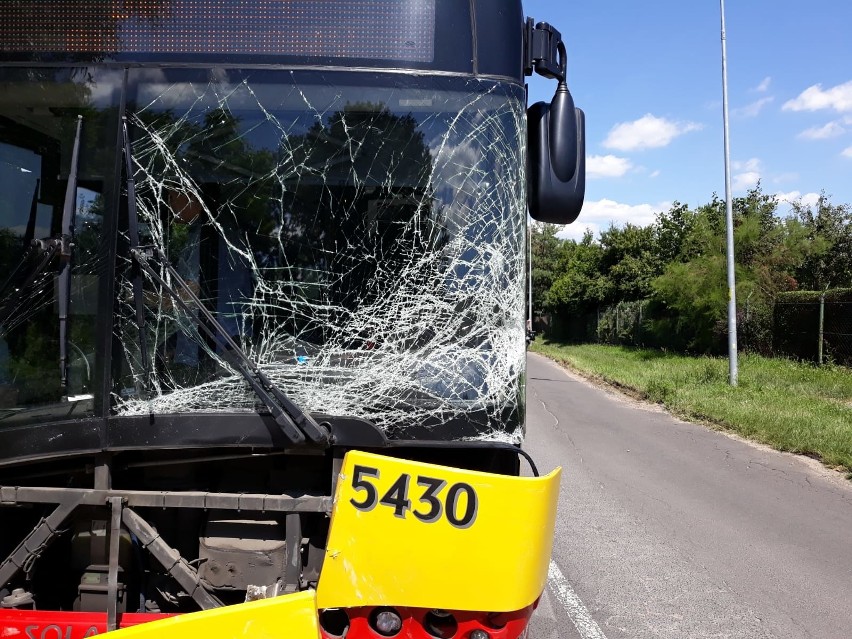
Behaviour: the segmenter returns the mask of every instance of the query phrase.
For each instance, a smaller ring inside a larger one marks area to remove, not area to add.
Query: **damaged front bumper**
[[[113,636],[127,638],[258,638],[309,639],[400,637],[405,638],[514,639],[521,636],[545,585],[552,546],[561,468],[543,477],[518,477],[463,470],[356,451],[347,452],[337,481],[325,559],[317,589],[154,620],[152,615],[119,615]],[[12,610],[0,612],[1,636],[71,639],[99,634],[106,629],[104,614]]]

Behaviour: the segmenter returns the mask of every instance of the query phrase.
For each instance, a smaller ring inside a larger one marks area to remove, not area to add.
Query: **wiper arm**
[[[123,137],[128,205],[128,232],[134,264],[133,291],[140,345],[140,352],[147,377],[148,369],[147,348],[144,328],[145,324],[144,295],[141,274],[142,269],[168,293],[185,312],[192,315],[192,310],[183,297],[170,286],[150,264],[151,257],[157,257],[195,309],[201,313],[206,321],[199,322],[200,327],[212,340],[223,339],[228,347],[225,353],[230,362],[244,378],[261,401],[267,408],[288,439],[295,444],[305,442],[305,435],[315,442],[326,444],[330,441],[329,431],[296,405],[279,389],[271,381],[234,341],[223,326],[210,312],[159,250],[140,248],[131,148],[126,117],[123,120]]]
[[[139,265],[158,285],[162,287],[185,312],[192,316],[190,304],[203,315],[205,321],[199,321],[199,327],[213,340],[223,339],[226,345],[225,353],[231,363],[245,379],[263,404],[267,407],[287,438],[295,444],[305,442],[305,435],[314,442],[328,444],[330,438],[328,429],[323,425],[318,424],[312,417],[292,402],[245,353],[236,343],[227,331],[205,306],[159,249],[152,247],[136,247],[131,248],[131,253]],[[152,257],[160,262],[189,301],[171,287],[150,263]]]
[[[71,264],[72,255],[78,169],[79,150],[83,116],[78,116],[64,203],[59,241],[59,250],[60,254],[58,292],[59,320],[60,376],[61,385],[67,396],[68,376],[68,318],[70,306]]]
[[[133,294],[139,338],[140,356],[143,366],[143,375],[137,375],[135,381],[138,394],[142,396],[146,395],[146,383],[149,373],[149,364],[145,328],[145,317],[143,283],[138,260],[134,260],[132,279]],[[130,247],[139,247],[138,216],[136,206],[135,184],[132,160],[132,148],[130,142],[126,117],[122,117],[124,155],[125,163],[128,216],[128,230]]]
[[[60,381],[63,393],[67,397],[68,379],[68,320],[70,305],[71,263],[73,248],[74,220],[75,216],[79,152],[82,124],[82,115],[78,117],[72,151],[70,167],[59,236],[41,240],[33,240],[38,202],[39,183],[37,179],[24,239],[30,248],[0,288],[0,327],[4,324],[14,310],[13,302],[18,301],[18,296],[7,296],[6,291],[16,280],[23,267],[33,255],[41,254],[41,260],[29,271],[17,290],[24,291],[29,287],[38,275],[42,273],[55,256],[59,254],[58,298]]]

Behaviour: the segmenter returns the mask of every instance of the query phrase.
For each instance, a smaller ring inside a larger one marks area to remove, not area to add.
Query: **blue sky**
[[[587,227],[595,231],[628,221],[641,225],[653,222],[654,214],[676,200],[694,206],[709,202],[714,192],[724,197],[721,72],[720,11],[719,0],[524,0],[525,15],[554,24],[562,33],[568,50],[569,84],[576,102],[587,114],[587,192],[583,214],[559,235],[579,238]],[[733,195],[741,195],[759,179],[765,192],[779,195],[781,201],[801,198],[809,204],[824,190],[835,204],[852,202],[852,4],[846,0],[726,0],[726,8]],[[530,101],[550,100],[556,84],[536,76],[530,80]]]

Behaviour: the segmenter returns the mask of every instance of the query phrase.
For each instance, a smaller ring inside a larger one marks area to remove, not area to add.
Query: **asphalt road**
[[[852,639],[852,483],[809,460],[768,450],[674,418],[657,409],[629,400],[612,391],[598,389],[542,357],[529,354],[527,394],[528,432],[525,446],[543,473],[562,465],[563,475],[550,581],[532,623],[530,639],[755,638]]]

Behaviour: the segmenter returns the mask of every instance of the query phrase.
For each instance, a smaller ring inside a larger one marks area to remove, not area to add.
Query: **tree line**
[[[533,311],[537,315],[550,314],[553,319],[552,329],[563,337],[572,337],[570,329],[604,306],[646,299],[648,307],[642,329],[649,343],[693,352],[710,353],[724,351],[727,332],[727,288],[725,201],[714,195],[710,202],[694,209],[676,201],[667,211],[659,212],[651,225],[612,226],[595,237],[589,230],[580,241],[559,239],[557,226],[535,223],[531,229]],[[852,205],[832,203],[824,192],[813,206],[795,201],[787,214],[780,215],[777,197],[764,193],[759,184],[744,196],[733,199],[738,333],[749,335],[748,347],[761,352],[771,352],[773,304],[778,294],[790,291],[815,291],[852,287]]]

